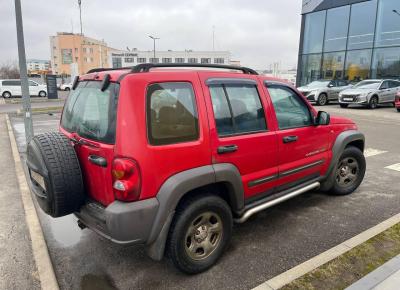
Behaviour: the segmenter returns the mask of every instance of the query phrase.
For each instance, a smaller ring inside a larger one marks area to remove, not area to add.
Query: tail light
[[[113,187],[114,195],[117,200],[126,201],[134,201],[138,199],[140,195],[141,185],[141,176],[139,168],[137,162],[131,159],[125,158],[116,158],[113,162],[112,167]]]
[[[400,92],[398,92],[395,97],[395,101],[398,102],[400,102]]]

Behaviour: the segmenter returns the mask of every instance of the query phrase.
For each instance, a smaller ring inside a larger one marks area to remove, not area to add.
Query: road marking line
[[[18,150],[14,133],[7,113],[6,115],[6,119],[11,147],[15,165],[15,169],[21,194],[27,224],[31,240],[33,254],[38,271],[40,283],[43,290],[58,290],[59,288],[49,254],[40,223],[32,198]]]
[[[312,258],[274,277],[260,285],[254,288],[254,290],[276,290],[288,284],[332,260],[352,249],[400,222],[400,213],[367,230],[344,242]]]
[[[400,163],[396,163],[398,164],[394,164],[386,167],[385,168],[393,170],[398,171],[400,172]]]
[[[371,148],[366,148],[364,151],[364,155],[365,157],[369,157],[385,153],[387,153],[387,151],[380,150]]]

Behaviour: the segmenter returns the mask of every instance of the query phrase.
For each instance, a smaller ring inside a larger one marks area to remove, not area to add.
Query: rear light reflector
[[[395,99],[396,102],[400,102],[400,92],[396,94]]]
[[[136,161],[131,159],[125,158],[117,158],[113,160],[112,168],[113,186],[114,195],[116,199],[122,201],[134,201],[138,199],[140,195],[141,185],[141,176],[139,167]]]

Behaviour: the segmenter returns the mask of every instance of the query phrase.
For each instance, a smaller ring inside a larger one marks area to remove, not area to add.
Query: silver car
[[[395,103],[395,97],[396,93],[400,91],[400,81],[392,80],[380,80],[365,80],[360,82],[352,88],[342,91],[339,95],[339,103],[342,108],[346,108],[351,104],[356,104],[368,106],[369,108],[374,109],[380,104]]]
[[[318,80],[320,81],[315,81],[305,86],[297,88],[310,102],[315,102],[317,105],[322,106],[327,104],[331,101],[338,101],[339,93],[344,90],[353,87],[347,81],[341,80]]]

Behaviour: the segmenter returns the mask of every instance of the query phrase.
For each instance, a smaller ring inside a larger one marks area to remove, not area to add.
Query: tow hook
[[[80,220],[77,221],[78,226],[81,230],[85,229],[87,226]]]

